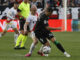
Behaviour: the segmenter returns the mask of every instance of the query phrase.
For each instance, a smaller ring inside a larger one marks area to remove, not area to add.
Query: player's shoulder
[[[25,4],[23,1],[20,5],[21,7],[21,5],[24,6]],[[30,3],[27,3],[27,5],[30,5]]]
[[[23,2],[19,4],[19,8],[24,6],[24,3]]]
[[[10,10],[15,10],[13,6]]]
[[[42,12],[40,15],[41,19],[42,17],[45,18],[46,18],[46,16],[45,12]]]
[[[46,14],[43,12],[39,15],[44,16]]]
[[[23,5],[23,2],[21,2],[20,5]]]
[[[14,9],[12,8],[14,7],[10,8],[10,10]]]
[[[14,11],[13,10],[13,8],[14,7],[10,8],[8,12]]]
[[[39,19],[45,19],[46,17],[46,16],[44,12],[40,14]]]

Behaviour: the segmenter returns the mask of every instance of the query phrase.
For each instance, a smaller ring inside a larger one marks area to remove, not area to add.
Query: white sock
[[[34,51],[35,46],[34,42],[33,44],[32,42],[29,53],[32,54],[33,49]]]
[[[64,55],[67,57],[71,57],[71,55],[66,52],[64,52]]]
[[[42,52],[44,46],[43,45],[41,46],[39,51]]]
[[[64,54],[67,54],[67,52],[64,52]]]
[[[2,37],[2,34],[0,32],[0,37]]]
[[[18,36],[18,34],[14,34],[14,42],[16,43]]]

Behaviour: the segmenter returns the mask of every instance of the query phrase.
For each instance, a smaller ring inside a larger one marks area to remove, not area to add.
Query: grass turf
[[[25,54],[28,53],[30,45],[31,45],[32,41],[30,37],[29,36],[26,42],[25,47],[28,49],[24,50],[14,50],[14,42],[13,33],[8,33],[4,36],[0,38],[0,60],[43,60],[41,59],[46,60],[80,60],[80,32],[55,32],[54,34],[59,42],[61,42],[61,43],[66,50],[67,52],[71,54],[71,57],[70,58],[66,58],[63,54],[63,53],[60,52],[52,42],[51,44],[52,48],[51,46],[52,49],[50,54],[49,57],[42,57],[37,54],[37,52],[39,49],[41,45],[40,42],[39,42],[34,51],[31,57],[24,57]]]

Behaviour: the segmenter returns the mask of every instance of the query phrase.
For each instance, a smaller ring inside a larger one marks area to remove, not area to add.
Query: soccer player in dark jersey
[[[53,11],[53,9],[49,7],[50,8],[48,8],[42,13],[41,13],[39,18],[36,24],[34,32],[35,32],[35,35],[40,42],[45,46],[50,46],[50,44],[48,40],[46,39],[48,39],[55,44],[58,49],[67,57],[70,57],[70,54],[67,53],[62,46],[55,38],[52,32],[49,31],[54,30],[60,30],[62,28],[58,27],[60,28],[55,28],[49,27],[48,23],[49,17],[52,13]],[[40,51],[37,53],[41,54],[43,52]]]

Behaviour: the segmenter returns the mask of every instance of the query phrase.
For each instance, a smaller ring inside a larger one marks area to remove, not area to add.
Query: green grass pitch
[[[71,54],[71,57],[70,58],[66,58],[63,54],[63,53],[60,52],[52,42],[51,45],[52,49],[50,54],[49,57],[42,57],[37,54],[37,52],[39,49],[41,45],[40,42],[39,42],[34,51],[31,57],[24,57],[25,54],[28,53],[30,45],[31,45],[32,41],[32,40],[29,36],[26,42],[25,47],[28,49],[24,50],[16,50],[12,49],[14,48],[14,38],[13,40],[14,36],[13,38],[13,33],[8,33],[4,36],[0,38],[0,60],[80,60],[80,32],[55,32],[54,35],[55,35],[57,40],[60,42],[61,42],[61,43],[66,50],[67,52]]]

